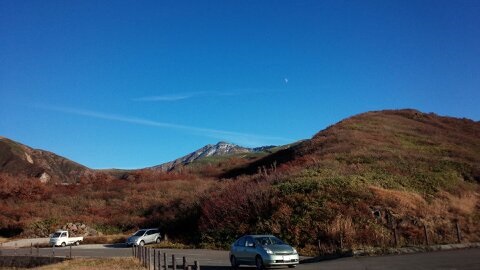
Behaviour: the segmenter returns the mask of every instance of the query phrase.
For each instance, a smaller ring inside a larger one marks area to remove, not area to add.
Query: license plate
[[[288,262],[291,261],[291,256],[283,256],[283,260],[284,262]]]

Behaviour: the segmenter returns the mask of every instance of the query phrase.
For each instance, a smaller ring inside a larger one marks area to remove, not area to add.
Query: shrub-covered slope
[[[273,164],[279,165],[283,164],[287,169],[294,168],[300,170],[315,168],[315,174],[330,175],[353,175],[361,177],[361,181],[375,182],[384,187],[392,187],[430,191],[434,191],[437,186],[441,186],[454,184],[458,181],[480,182],[480,123],[472,120],[438,116],[434,114],[426,114],[413,110],[395,110],[364,113],[344,120],[316,134],[312,139],[304,141],[293,147],[283,150],[252,163],[245,167],[235,168],[225,174],[224,177],[233,177],[243,174],[252,174],[258,172],[259,168],[271,168]]]
[[[200,227],[205,239],[221,242],[223,238],[249,232],[272,232],[281,235],[294,244],[313,247],[318,239],[330,246],[337,245],[341,234],[343,244],[348,246],[369,245],[386,245],[392,242],[392,229],[398,226],[401,236],[400,240],[406,244],[423,243],[424,224],[437,242],[451,242],[455,236],[452,223],[459,221],[464,230],[465,237],[474,240],[480,240],[480,232],[477,225],[480,220],[479,184],[480,178],[480,123],[465,119],[458,119],[423,113],[413,110],[369,112],[346,119],[316,134],[313,138],[288,149],[273,154],[245,166],[234,168],[223,177],[236,177],[238,182],[233,182],[214,192],[203,204]]]

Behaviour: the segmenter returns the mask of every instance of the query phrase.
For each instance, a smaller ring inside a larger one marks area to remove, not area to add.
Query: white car
[[[154,243],[160,243],[161,239],[161,237],[160,233],[158,229],[142,229],[140,230],[139,230],[127,239],[126,244],[130,246],[132,245],[137,246],[144,246],[145,244]]]
[[[239,238],[232,244],[230,252],[230,261],[233,269],[237,269],[239,265],[255,265],[257,270],[262,270],[267,267],[286,266],[293,268],[299,264],[299,255],[296,249],[276,237],[272,235],[246,235]]]
[[[69,237],[69,232],[64,230],[59,230],[52,234],[50,240],[49,239],[49,244],[53,246],[61,246],[63,247],[67,245],[78,245],[83,241],[83,237]]]

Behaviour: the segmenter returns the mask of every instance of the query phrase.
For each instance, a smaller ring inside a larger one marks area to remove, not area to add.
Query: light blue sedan
[[[295,248],[292,247],[273,235],[245,235],[236,240],[231,246],[230,255],[230,261],[233,268],[236,269],[241,265],[255,265],[258,270],[266,268],[264,267],[277,266],[287,266],[292,268],[299,264],[299,256]]]

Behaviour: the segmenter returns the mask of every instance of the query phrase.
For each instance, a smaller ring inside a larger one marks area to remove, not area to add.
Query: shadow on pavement
[[[116,243],[114,244],[107,244],[103,245],[104,247],[109,248],[131,248],[131,246],[129,246],[124,243]]]
[[[232,269],[229,265],[228,267],[226,266],[201,266],[201,269],[204,270],[232,270]],[[249,268],[244,268],[247,269]]]
[[[234,269],[230,266],[201,266],[200,268],[203,270],[232,270]],[[253,267],[245,267],[243,266],[237,269],[242,270],[254,270],[257,268]]]
[[[204,270],[232,270],[234,269],[230,266],[201,266],[201,269]],[[257,267],[242,266],[236,269],[241,270],[255,270],[256,268]],[[278,267],[267,268],[270,269],[291,269],[285,266],[276,266]]]
[[[351,252],[344,252],[346,253],[341,253],[326,255],[321,256],[313,257],[302,259],[300,260],[300,264],[306,264],[315,263],[323,261],[334,260],[347,257],[353,257],[353,253]]]

